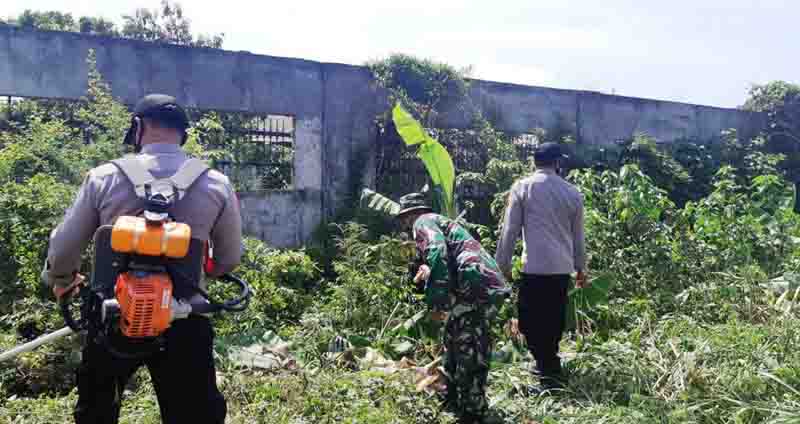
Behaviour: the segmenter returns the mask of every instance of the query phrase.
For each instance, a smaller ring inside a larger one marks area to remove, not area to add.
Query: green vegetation
[[[503,325],[516,315],[513,297],[500,313],[503,320],[493,330],[496,336],[489,391],[493,411],[507,422],[574,423],[598,422],[615,423],[800,423],[800,218],[793,212],[794,194],[781,157],[767,147],[769,139],[779,134],[769,131],[757,140],[738,140],[733,133],[714,143],[688,143],[662,149],[644,135],[604,151],[587,149],[568,138],[560,140],[576,153],[570,178],[586,196],[586,222],[592,273],[612,282],[608,302],[577,312],[575,328],[563,342],[570,382],[565,392],[551,397],[524,396],[531,379],[527,356]],[[326,229],[333,242],[324,256],[318,250],[277,251],[251,238],[239,274],[252,283],[256,293],[247,313],[216,317],[220,383],[229,401],[230,423],[271,422],[452,423],[455,417],[440,411],[436,398],[415,390],[413,373],[370,367],[367,358],[428,364],[438,355],[438,328],[426,319],[424,304],[409,283],[407,266],[414,249],[402,236],[359,222],[341,223]],[[38,276],[50,229],[58,222],[88,168],[121,154],[120,140],[130,116],[123,106],[116,103],[98,74],[92,71],[88,96],[76,109],[50,102],[21,101],[0,112],[0,307],[0,349],[6,349],[63,325],[49,293],[39,285]],[[0,368],[0,422],[50,423],[69,420],[75,397],[73,373],[79,339],[75,338],[42,347]],[[506,190],[530,166],[514,152],[513,136],[496,132],[484,117],[476,116],[470,130],[440,132],[454,138],[477,137],[491,156],[484,174],[459,172],[456,180],[478,182],[488,188],[485,207],[493,209],[492,219],[474,227],[491,249]],[[447,67],[400,56],[380,65],[400,85],[425,91],[450,84],[461,90],[463,77]],[[286,342],[294,363],[269,371],[237,365],[230,355],[236,348],[267,339],[270,329]],[[158,408],[145,371],[131,381],[123,412],[125,423],[159,423]],[[195,123],[189,144],[192,154],[212,160],[218,152],[206,149],[219,126],[218,118],[209,115]],[[463,101],[463,97],[438,92],[422,98],[411,88],[405,91],[415,105],[429,104],[433,116],[440,101]],[[787,107],[786,102],[752,102],[770,111]],[[345,348],[331,352],[335,341]],[[412,114],[426,109],[411,105]]]
[[[407,146],[417,146],[417,157],[424,162],[432,183],[434,194],[432,204],[435,211],[452,218],[456,218],[456,211],[454,201],[454,190],[455,170],[451,158],[446,149],[434,139],[430,137],[422,126],[407,112],[398,104],[393,109],[392,115],[395,127]]]
[[[190,20],[186,16],[181,5],[167,0],[162,0],[159,9],[153,10],[138,8],[130,15],[123,15],[123,26],[120,30],[114,22],[102,17],[94,17],[84,16],[77,19],[70,13],[64,13],[56,11],[40,11],[26,10],[18,17],[7,22],[0,19],[0,24],[4,23],[24,28],[56,31],[77,32],[88,34],[127,38],[146,41],[157,42],[198,47],[221,48],[224,40],[224,34],[204,35],[193,35]]]

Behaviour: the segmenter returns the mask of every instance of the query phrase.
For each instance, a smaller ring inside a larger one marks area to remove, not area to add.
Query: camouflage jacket
[[[436,214],[430,213],[421,216],[414,222],[413,233],[418,254],[431,269],[431,273],[425,286],[425,300],[433,310],[447,310],[458,304],[465,305],[484,305],[489,304],[497,306],[511,292],[496,262],[470,234],[464,227],[449,218]]]

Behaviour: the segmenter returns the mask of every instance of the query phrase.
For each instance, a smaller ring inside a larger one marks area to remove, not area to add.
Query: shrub
[[[0,304],[8,304],[16,299],[38,294],[41,287],[39,276],[44,262],[50,232],[61,218],[74,193],[74,186],[65,184],[46,174],[37,174],[19,184],[10,182],[0,187],[0,232],[4,241],[0,247]]]
[[[245,241],[245,251],[241,265],[233,273],[248,282],[253,290],[251,303],[245,312],[226,315],[218,321],[219,326],[218,331],[223,336],[275,328],[293,321],[297,321],[313,299],[312,292],[319,282],[320,270],[304,251],[280,251],[269,248],[259,240],[248,238]],[[211,293],[216,297],[230,296],[234,293],[220,291],[222,285],[212,285],[215,290]]]
[[[362,336],[377,336],[389,319],[395,307],[408,303],[412,300],[410,284],[407,273],[408,266],[413,254],[413,246],[397,238],[382,236],[376,242],[369,239],[365,227],[351,222],[341,227],[341,234],[336,240],[339,253],[338,259],[334,261],[334,269],[337,275],[336,280],[328,287],[329,295],[321,309],[331,317],[337,329],[346,329]]]

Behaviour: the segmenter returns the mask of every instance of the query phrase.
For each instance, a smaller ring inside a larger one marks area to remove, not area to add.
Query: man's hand
[[[414,278],[414,283],[418,284],[423,281],[426,281],[429,277],[431,272],[430,268],[426,265],[424,265],[424,264],[420,266],[418,271]]]
[[[442,322],[440,321],[445,321],[447,317],[447,312],[443,311],[432,311],[430,317],[431,315],[431,320]]]
[[[587,273],[583,271],[579,271],[577,272],[576,281],[576,286],[577,288],[581,288],[588,287],[589,286]]]
[[[64,287],[54,286],[52,290],[57,300],[59,300],[66,295],[69,297],[74,295],[79,290],[79,286],[85,281],[85,278],[82,274],[76,273],[74,279],[68,286]]]

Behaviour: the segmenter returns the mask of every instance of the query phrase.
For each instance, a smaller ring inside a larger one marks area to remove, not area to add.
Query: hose
[[[231,274],[225,274],[221,276],[222,280],[239,285],[241,289],[239,297],[227,301],[222,304],[224,310],[232,312],[240,312],[246,309],[249,304],[249,302],[251,295],[250,286],[241,279]]]
[[[224,274],[217,279],[238,285],[240,288],[240,296],[221,303],[212,301],[209,297],[207,293],[198,287],[194,287],[195,291],[201,295],[208,303],[200,304],[192,304],[192,313],[203,314],[214,313],[222,311],[233,312],[239,312],[243,311],[248,307],[251,296],[251,290],[249,284],[237,277],[231,274]]]
[[[83,316],[80,320],[75,320],[70,309],[71,301],[73,296],[66,295],[59,298],[58,302],[62,317],[69,328],[73,331],[77,333],[87,328],[88,324],[87,318]],[[82,288],[78,295],[84,302],[88,301],[85,291],[88,289]]]

